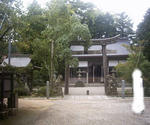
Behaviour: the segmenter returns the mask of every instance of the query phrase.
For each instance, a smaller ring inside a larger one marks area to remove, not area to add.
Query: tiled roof
[[[84,47],[80,45],[76,46],[71,46],[71,50],[74,51],[84,51]]]
[[[118,42],[111,44],[110,44],[106,46],[107,50],[111,50],[116,52],[112,52],[114,53],[108,51],[107,54],[108,55],[128,55],[129,53],[129,52],[125,46],[123,45],[130,45],[130,41],[128,40],[118,40]],[[91,51],[95,51],[102,50],[102,47],[99,45],[93,45],[87,50]],[[83,51],[84,49],[84,47],[83,46],[71,46],[71,50],[75,52],[76,51]],[[100,54],[74,54],[73,56],[77,57],[80,56],[80,57],[83,56],[102,56],[102,54],[98,53]],[[81,48],[82,47],[82,50]]]
[[[117,43],[107,45],[107,49],[110,50],[116,50],[116,53],[113,53],[109,54],[108,52],[108,55],[128,55],[129,53],[129,52],[125,46],[123,45],[130,45],[130,41],[120,41],[116,42]]]
[[[103,48],[99,45],[93,45],[87,49],[90,51],[97,51],[102,49]]]

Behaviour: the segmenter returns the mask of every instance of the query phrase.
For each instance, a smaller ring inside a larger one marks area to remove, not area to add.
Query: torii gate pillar
[[[105,92],[107,95],[107,88],[106,77],[108,72],[106,71],[108,70],[107,67],[108,69],[107,62],[106,49],[106,44],[105,44],[101,46],[103,47],[102,48],[103,62],[103,70],[104,80]]]
[[[92,43],[92,45],[101,45],[102,46],[102,50],[103,64],[103,73],[104,79],[105,93],[107,96],[108,92],[107,93],[108,86],[106,81],[106,77],[108,73],[108,69],[107,58],[106,46],[109,44],[111,44],[117,42],[118,38],[119,40],[120,35],[116,35],[116,36],[110,38],[98,39],[91,39]]]

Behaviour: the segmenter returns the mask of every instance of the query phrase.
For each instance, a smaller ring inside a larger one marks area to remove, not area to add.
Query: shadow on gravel
[[[52,105],[51,101],[45,100],[36,100],[24,99],[20,99],[19,102],[19,109],[16,115],[12,116],[9,116],[8,119],[2,120],[0,120],[0,125],[30,125],[34,124],[34,122],[38,119],[39,119],[41,112],[44,112],[42,111],[47,110],[47,108],[51,105]]]

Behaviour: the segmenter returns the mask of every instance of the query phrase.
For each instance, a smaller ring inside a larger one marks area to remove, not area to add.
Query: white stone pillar
[[[86,74],[86,79],[88,85],[88,71]]]
[[[49,90],[49,81],[47,81],[46,84],[46,96],[48,100],[49,98],[49,93],[50,95]]]

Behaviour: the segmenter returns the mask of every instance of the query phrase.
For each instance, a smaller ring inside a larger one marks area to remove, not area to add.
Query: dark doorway
[[[95,78],[95,82],[98,82],[96,83],[100,82],[101,74],[101,66],[100,65],[96,65],[95,67],[94,74]]]
[[[89,66],[89,83],[100,83],[101,81],[101,65],[95,64],[93,64]]]

